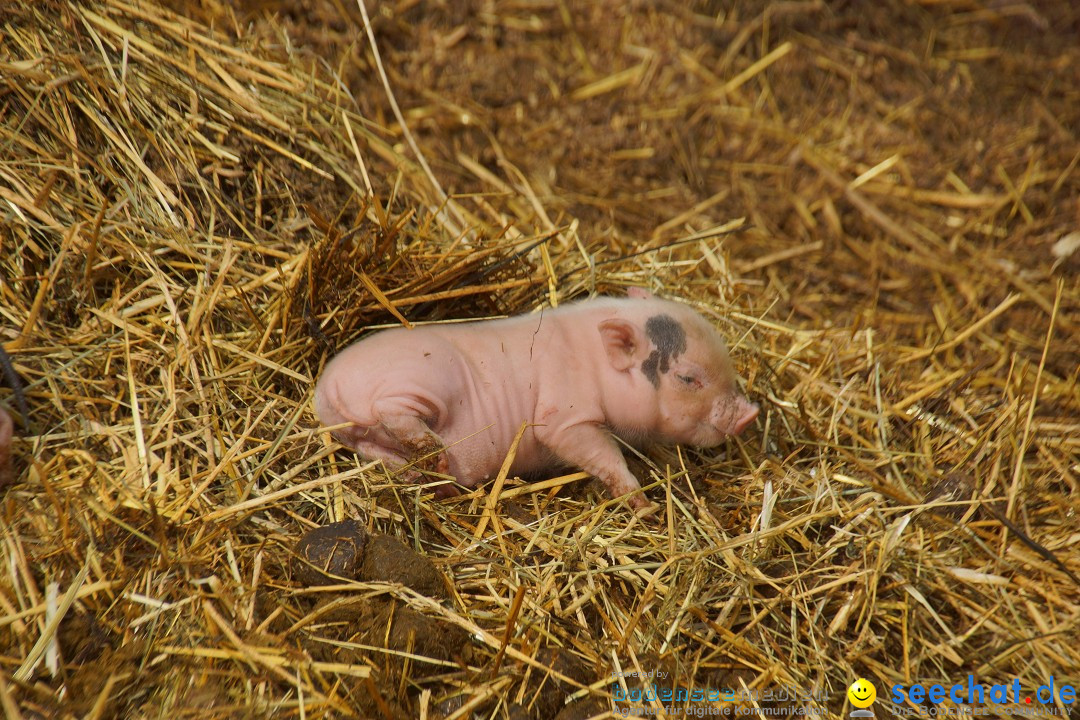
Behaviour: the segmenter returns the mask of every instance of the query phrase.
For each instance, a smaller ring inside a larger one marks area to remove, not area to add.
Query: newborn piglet
[[[471,488],[497,474],[522,423],[528,424],[510,469],[512,474],[535,473],[563,466],[577,467],[600,479],[614,498],[640,490],[638,479],[630,472],[613,434],[631,443],[656,442],[711,447],[744,430],[756,417],[759,409],[742,395],[722,337],[710,323],[684,305],[656,298],[637,288],[626,298],[602,297],[516,317],[454,325],[434,325],[381,331],[348,347],[328,363],[315,389],[315,407],[322,424],[336,426],[335,438],[369,459],[381,459],[393,470],[428,456],[429,460],[413,466],[453,476],[460,484]],[[636,509],[649,505],[640,492],[628,499]]]

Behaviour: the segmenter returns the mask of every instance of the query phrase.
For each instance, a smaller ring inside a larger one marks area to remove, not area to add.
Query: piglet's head
[[[613,405],[623,408],[626,417],[608,419],[614,426],[642,434],[649,439],[705,447],[716,446],[726,437],[740,433],[756,419],[759,409],[742,395],[726,347],[720,334],[702,318],[689,310],[673,306],[671,313],[659,312],[647,318],[644,327],[628,319],[616,318],[601,321],[599,328],[609,362],[616,371],[630,375],[640,374],[646,381],[631,384],[641,390]]]

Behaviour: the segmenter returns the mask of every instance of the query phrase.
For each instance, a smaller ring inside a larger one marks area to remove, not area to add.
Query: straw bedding
[[[359,8],[348,3],[42,2],[0,7],[0,337],[25,383],[30,415],[15,442],[14,482],[0,491],[0,702],[7,717],[587,717],[610,710],[618,673],[659,672],[670,687],[764,690],[789,686],[817,696],[771,707],[811,707],[841,717],[848,683],[862,675],[876,684],[881,707],[894,683],[1020,680],[1024,688],[1080,679],[1079,387],[1080,12],[1065,2],[724,3],[396,2],[369,8],[378,64]],[[309,403],[314,379],[331,354],[377,326],[507,315],[637,285],[689,303],[719,325],[762,416],[750,432],[711,452],[668,447],[627,454],[664,512],[643,521],[576,473],[536,484],[509,480],[445,502],[342,450],[321,433]],[[312,528],[335,526],[334,575],[311,575],[296,542]]]

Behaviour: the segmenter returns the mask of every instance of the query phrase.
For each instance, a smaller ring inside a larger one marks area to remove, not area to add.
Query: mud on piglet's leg
[[[431,430],[424,420],[414,415],[397,413],[379,413],[380,425],[395,441],[400,447],[405,457],[421,470],[425,470],[444,475],[449,474],[449,462],[445,452],[445,445],[441,437]]]

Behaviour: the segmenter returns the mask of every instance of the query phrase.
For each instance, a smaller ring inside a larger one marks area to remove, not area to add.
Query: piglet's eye
[[[696,378],[691,375],[678,375],[677,377],[683,384],[691,386],[697,384]]]

